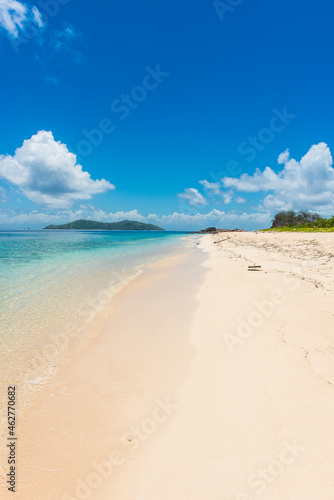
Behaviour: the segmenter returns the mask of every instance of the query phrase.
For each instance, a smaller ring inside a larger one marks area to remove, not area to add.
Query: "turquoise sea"
[[[112,298],[143,270],[145,265],[178,249],[184,244],[185,233],[151,231],[0,231],[0,376],[10,373],[11,382],[18,381],[33,390],[50,376],[65,357],[70,348],[93,337],[112,310]]]

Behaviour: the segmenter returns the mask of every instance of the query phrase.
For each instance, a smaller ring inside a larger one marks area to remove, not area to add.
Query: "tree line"
[[[276,214],[272,222],[272,228],[287,227],[293,227],[295,226],[309,228],[334,228],[334,216],[328,218],[319,216],[319,214],[306,211],[301,211],[297,212],[291,211],[282,211]]]

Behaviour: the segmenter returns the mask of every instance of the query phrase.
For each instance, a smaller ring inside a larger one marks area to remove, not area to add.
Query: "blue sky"
[[[332,24],[334,5],[327,0],[316,5],[299,1],[268,2],[263,0],[191,1],[161,3],[150,1],[109,2],[97,0],[93,3],[75,0],[39,0],[35,2],[0,0],[1,114],[0,155],[0,228],[41,228],[50,223],[61,223],[80,218],[110,221],[127,218],[157,223],[168,229],[195,229],[210,226],[253,229],[269,226],[273,214],[282,209],[308,209],[329,215],[334,213],[334,174],[331,153],[334,147],[332,119],[334,113]]]

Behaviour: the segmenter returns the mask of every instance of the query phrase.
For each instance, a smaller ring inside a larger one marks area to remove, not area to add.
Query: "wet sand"
[[[19,477],[17,499],[170,500],[308,500],[333,498],[334,434],[334,300],[334,234],[221,233],[202,237],[188,237],[193,247],[156,263],[118,295],[111,318],[103,332],[86,348],[71,359],[20,418]],[[261,266],[257,272],[248,270],[253,265]]]

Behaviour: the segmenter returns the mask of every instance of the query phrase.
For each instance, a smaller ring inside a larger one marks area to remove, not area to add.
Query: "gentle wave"
[[[10,372],[12,382],[18,382],[32,392],[42,385],[56,370],[70,348],[96,334],[103,321],[103,312],[110,315],[110,303],[113,297],[141,272],[145,265],[179,245],[181,234],[164,232],[84,231],[32,231],[28,232],[0,232],[0,377],[7,379]]]

